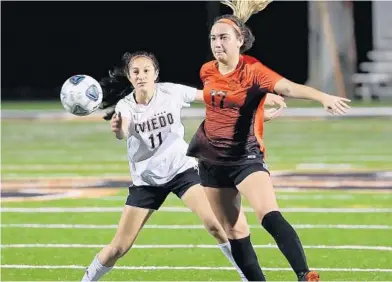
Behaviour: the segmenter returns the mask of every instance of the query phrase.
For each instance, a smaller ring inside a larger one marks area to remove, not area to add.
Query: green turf
[[[338,246],[392,246],[390,239],[391,229],[372,229],[296,228],[304,245],[310,266],[317,269],[324,268],[340,268],[347,269],[356,268],[367,269],[372,268],[391,269],[392,251],[381,250],[315,249],[309,247],[322,245],[331,247]],[[2,212],[1,244],[81,244],[104,245],[110,242],[115,232],[115,228],[83,229],[69,227],[57,229],[10,227],[6,224],[70,224],[117,225],[120,212],[96,213],[18,213]],[[182,248],[166,248],[133,249],[118,262],[117,266],[185,266],[212,267],[231,266],[218,249]],[[371,192],[340,191],[278,192],[279,204],[283,207],[337,207],[341,208],[354,206],[367,207],[391,207],[391,194]],[[86,266],[100,249],[99,247],[87,248],[71,248],[40,247],[36,248],[3,248],[1,253],[2,265],[66,265]],[[123,280],[144,281],[159,280],[182,281],[237,281],[236,271],[218,270],[114,270],[107,275],[104,280]],[[392,227],[392,213],[305,213],[283,213],[292,224],[310,224],[387,225]],[[215,245],[215,240],[203,229],[160,229],[148,228],[141,231],[135,245],[167,245],[192,244]],[[3,268],[1,274],[2,280],[54,280],[59,281],[70,280],[75,281],[80,280],[83,273],[83,269],[9,269]],[[119,191],[116,196],[98,198],[16,203],[3,203],[2,207],[86,207],[90,206],[103,207],[121,207],[126,193],[125,189]],[[369,281],[390,280],[390,273],[349,271],[339,272],[323,270],[321,274],[324,281]],[[200,225],[200,220],[192,213],[158,212],[149,219],[148,225]],[[276,248],[256,248],[261,265],[265,268],[289,268],[288,263]],[[263,228],[252,228],[252,244],[257,245],[275,244],[273,240]],[[269,280],[282,280],[286,281],[295,279],[291,271],[265,271]],[[164,206],[184,206],[175,196],[169,196]],[[247,216],[250,224],[258,225],[255,215],[249,212]],[[302,201],[309,198],[307,204]]]
[[[2,215],[2,224],[24,224],[28,223],[43,224],[85,224],[108,225],[116,225],[120,217],[119,212],[106,212],[98,215],[94,213],[84,213],[82,217],[79,213],[45,213],[39,214],[39,218],[35,220],[36,214],[8,213]],[[374,225],[380,225],[391,224],[392,220],[392,213],[382,213],[374,214],[336,213],[332,214],[324,213],[282,213],[294,224],[341,224]],[[200,224],[200,219],[191,213],[182,213],[181,216],[176,216],[172,213],[162,212],[155,213],[149,221],[149,224],[159,224],[163,222],[174,225],[181,224]],[[248,220],[250,224],[256,225],[259,223],[253,213],[248,212]],[[56,206],[53,203],[52,207]]]
[[[174,265],[181,266],[195,265],[208,267],[211,266],[230,266],[219,250],[213,249],[163,249],[159,250],[149,249],[133,249],[117,266],[147,266],[151,265],[151,258],[155,261],[154,266]],[[6,258],[3,262],[5,264],[18,264],[33,265],[37,264],[36,252],[40,252],[40,258],[39,263],[45,265],[54,265],[69,264],[82,265],[86,263],[86,258],[92,257],[100,250],[99,248],[91,249],[64,249],[56,255],[52,255],[55,249],[46,248],[48,249],[28,249],[28,251],[15,249],[4,249],[3,251]],[[341,268],[351,268],[354,262],[357,268],[378,268],[392,259],[392,255],[385,251],[382,259],[376,260],[377,252],[349,250],[335,250],[336,257],[328,261],[324,261],[324,257],[331,251],[327,250],[318,250],[310,249],[305,251],[314,264],[312,265],[332,268],[339,263]],[[280,267],[285,268],[289,266],[277,249],[257,249],[258,256],[260,256],[260,263],[266,267]],[[83,250],[84,256],[80,256],[79,250]],[[188,259],[179,260],[180,256]],[[268,257],[268,260],[261,257]]]
[[[56,101],[52,101],[48,100],[50,101],[20,101],[16,102],[10,101],[2,101],[1,104],[1,108],[4,110],[64,110],[63,106],[61,104],[60,100]]]
[[[146,281],[146,276],[148,281],[239,281],[238,275],[233,271],[204,271],[182,270],[174,272],[165,270],[161,271],[132,271],[114,270],[99,281]],[[42,281],[42,277],[46,277],[47,281],[79,281],[84,274],[82,269],[77,270],[57,269],[52,270],[30,269],[24,269],[23,272],[19,271],[6,272],[3,276],[4,280]],[[342,275],[342,272],[331,272],[322,275],[324,281],[342,281],[342,276],[344,276],[346,281],[390,281],[391,273],[386,273],[362,272],[358,275],[349,272]],[[292,273],[287,271],[283,272],[279,272],[265,271],[268,281],[281,281],[285,280],[295,281],[295,277]]]
[[[9,231],[2,234],[2,244],[18,244],[21,242],[29,244],[39,243],[62,244],[105,244],[109,243],[116,229],[97,229],[97,231],[80,229],[47,229],[31,228],[26,232],[17,232],[24,229],[11,227],[5,230]],[[371,245],[390,246],[390,241],[389,235],[392,230],[372,230],[368,229],[362,230],[358,230],[344,229],[340,230],[332,229],[299,229],[298,233],[304,242],[308,245],[315,245],[319,244],[332,245]],[[141,233],[137,241],[138,244],[214,244],[214,240],[204,229],[178,229],[158,230],[160,234],[164,234],[164,236],[157,236],[157,229],[145,229]],[[252,242],[255,244],[272,244],[274,241],[262,228],[254,228],[252,231]],[[159,224],[165,224],[162,220]],[[58,236],[61,231],[62,236]]]
[[[70,121],[8,121],[2,121],[2,179],[15,180],[38,177],[95,176],[112,179],[116,176],[129,177],[125,143],[114,138],[107,122]],[[323,120],[292,120],[278,119],[266,124],[265,140],[267,149],[267,161],[272,171],[297,169],[305,164],[317,164],[346,165],[353,170],[392,170],[391,156],[392,120],[385,118],[346,118]],[[97,213],[21,213],[1,212],[1,244],[108,244],[115,232],[115,228],[85,229],[72,228],[52,229],[46,228],[10,227],[6,224],[66,224],[117,225],[120,215],[120,211]],[[363,192],[338,190],[330,191],[285,191],[277,192],[279,205],[284,208],[392,208],[392,193]],[[231,266],[224,256],[216,249],[184,248],[180,249],[133,249],[119,262],[117,266]],[[1,248],[1,264],[64,266],[74,265],[86,267],[100,248]],[[345,229],[312,227],[296,229],[305,246],[382,246],[391,247],[391,229]],[[360,268],[364,269],[375,268],[391,269],[392,251],[366,250],[313,249],[305,248],[311,268]],[[239,281],[236,271],[214,270],[113,270],[102,280],[155,281],[161,280],[180,281]],[[299,213],[283,212],[285,218],[295,225],[381,225],[392,228],[392,212],[374,213],[316,213],[307,211]],[[136,245],[193,244],[215,244],[215,240],[203,229],[156,229],[150,228],[141,231]],[[36,208],[41,207],[67,208],[80,207],[122,207],[128,193],[125,186],[114,195],[85,199],[67,199],[27,202],[2,202],[2,207]],[[1,280],[62,281],[80,281],[84,269],[27,269],[1,268]],[[392,272],[325,271],[321,271],[322,281],[369,281],[392,280]],[[200,220],[193,213],[161,212],[154,213],[147,225],[201,225]],[[257,248],[257,252],[262,267],[275,268],[286,268],[290,266],[277,249]],[[259,245],[274,244],[273,240],[260,226],[252,230],[252,243]],[[294,274],[290,271],[265,271],[269,280],[295,280]],[[201,120],[185,120],[186,140],[190,139]],[[165,203],[166,207],[184,207],[183,203],[174,196],[170,196]],[[250,224],[259,225],[255,215],[249,211],[247,217]],[[245,199],[244,206],[250,206]]]
[[[230,266],[222,254],[216,249],[183,248],[179,249],[135,249],[131,250],[116,266],[205,266],[209,267]],[[113,236],[115,229],[86,229],[27,229],[2,227],[2,244],[50,244],[107,244]],[[3,265],[87,265],[100,248],[44,248],[4,248],[1,255]],[[310,249],[306,246],[305,250],[310,264],[314,268],[390,268],[392,253],[387,251],[363,250]],[[331,246],[342,245],[390,246],[390,230],[347,230],[325,229],[298,229],[297,231],[304,245],[327,245]],[[216,281],[234,281],[238,279],[234,271],[214,270],[183,270],[179,271],[165,270],[146,271],[126,270],[114,270],[104,278],[108,280],[144,280],[199,281],[203,280]],[[31,223],[116,224],[119,214],[86,213],[54,214],[22,214],[4,213],[2,223]],[[190,230],[162,230],[146,229],[141,231],[135,245],[158,244],[216,244],[204,229]],[[287,218],[293,223],[307,223],[330,224],[336,222],[350,224],[391,224],[390,214],[359,214],[349,214],[345,216],[334,214],[309,214],[288,214]],[[73,280],[80,280],[84,270],[54,269],[50,270],[28,269],[2,269],[1,280]],[[390,279],[388,273],[372,272],[339,272],[321,271],[323,280],[348,281],[374,281]],[[188,213],[173,213],[157,212],[147,224],[199,224],[195,215]],[[261,265],[268,268],[289,268],[288,264],[277,249],[256,249]],[[262,228],[252,229],[252,242],[256,245],[274,244],[272,239]],[[288,271],[266,271],[269,280],[294,280],[293,272]],[[385,200],[370,196],[376,204]],[[83,206],[86,200],[77,199],[78,206]],[[166,203],[171,205],[177,202],[172,198]],[[25,207],[35,206],[35,203],[24,203]],[[362,194],[356,199],[360,205]],[[335,206],[342,207],[341,202],[337,201]],[[255,224],[254,218],[250,217],[250,223]],[[334,191],[335,196],[345,194]],[[63,201],[59,206],[69,206]],[[318,193],[327,196],[332,193]],[[278,195],[287,195],[290,193],[278,193]],[[314,193],[306,193],[308,197]],[[371,196],[379,195],[373,192]],[[52,206],[57,206],[54,201]]]
[[[62,122],[44,121],[2,121],[2,165],[1,172],[4,179],[25,177],[76,176],[111,176],[115,175],[128,176],[128,167],[125,142],[116,140],[110,130],[109,124],[104,122],[75,121]],[[316,120],[276,120],[265,125],[265,140],[267,151],[267,161],[272,171],[288,169],[300,169],[300,164],[315,164],[346,165],[353,169],[372,170],[392,170],[392,163],[388,156],[392,156],[392,148],[389,143],[392,138],[391,118],[359,118],[355,119],[345,118],[346,119]],[[185,120],[186,140],[189,141],[199,124],[201,120]]]
[[[48,101],[1,101],[1,109],[26,110],[64,110],[59,100],[50,100]],[[377,101],[353,101],[349,104],[354,107],[392,107],[392,98],[387,100]],[[288,106],[293,108],[298,107],[320,107],[320,104],[317,102],[307,100],[299,99],[286,98],[286,102]],[[204,107],[204,105],[200,103],[194,103],[191,107]]]
[[[377,192],[369,193],[361,193],[341,190],[339,191],[323,191],[322,198],[316,199],[320,195],[320,191],[295,193],[285,192],[279,192],[278,198],[278,202],[281,207],[293,207],[334,208],[338,202],[340,208],[356,208],[360,207],[371,208],[385,208],[391,206],[392,198],[392,193],[385,193],[381,194]],[[29,202],[29,207],[55,207],[59,208],[64,207],[118,207],[123,204],[129,191],[124,187],[117,192],[116,196],[86,199],[75,201],[75,199],[60,199],[48,201]],[[163,206],[169,206],[184,207],[182,201],[173,195],[169,195]],[[3,202],[2,207],[25,207],[25,202]],[[243,206],[249,206],[248,202],[244,199]],[[22,214],[15,213],[12,218],[16,218]],[[62,216],[62,214],[58,214],[57,216]],[[5,216],[2,220],[6,220]]]

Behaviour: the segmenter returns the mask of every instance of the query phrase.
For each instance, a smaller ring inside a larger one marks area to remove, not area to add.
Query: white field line
[[[28,228],[51,229],[116,229],[118,225],[105,225],[83,224],[0,224],[0,228]],[[392,229],[392,226],[388,225],[363,225],[329,224],[294,224],[293,227],[297,229],[361,229],[384,230]],[[146,225],[142,228],[147,229],[205,229],[204,225]],[[251,228],[262,228],[262,225],[250,225]]]
[[[357,195],[361,196],[364,194],[347,194],[325,195],[321,194],[315,195],[301,195],[290,193],[292,194],[277,194],[277,199],[282,200],[318,200],[322,201],[327,200],[353,200]],[[392,194],[381,194],[377,191],[376,194],[366,194],[367,198],[382,199],[380,200],[387,199],[392,199]],[[123,196],[107,196],[96,199],[98,200],[109,201],[124,201],[125,197]],[[167,199],[173,199],[177,200],[177,198],[170,195]],[[290,192],[285,190],[284,192]]]
[[[4,208],[4,207],[0,209],[0,213],[87,213],[85,212],[94,213],[101,213],[118,212],[122,212],[123,207],[85,207],[63,208],[48,207],[34,208]],[[287,213],[392,213],[392,208],[297,208],[281,208],[280,211]],[[161,207],[158,211],[165,212],[191,212],[191,210],[185,207]],[[252,208],[246,207],[243,209],[247,212],[251,212],[254,210]]]
[[[114,269],[119,270],[209,270],[213,271],[224,270],[235,270],[235,267],[218,267],[188,266],[115,266]],[[78,265],[0,265],[1,268],[27,269],[86,269],[86,266]],[[373,269],[361,268],[320,268],[316,267],[312,268],[319,271],[328,272],[392,272],[392,269],[383,269],[377,268]],[[263,267],[263,270],[270,271],[292,271],[292,268],[269,268]]]
[[[0,245],[1,249],[8,248],[102,248],[106,245],[96,244],[9,244],[7,245]],[[342,250],[364,250],[387,251],[392,251],[392,246],[370,246],[348,245],[337,245],[333,246],[325,245],[304,245],[303,247],[306,249],[319,249]],[[183,244],[181,245],[135,245],[131,248],[142,249],[188,249],[192,248],[205,249],[210,249],[217,248],[217,245],[203,245]],[[278,246],[271,244],[265,245],[255,245],[252,247],[259,249],[276,249]]]
[[[351,194],[333,195],[286,195],[282,195],[278,194],[276,199],[287,200],[324,200],[328,199],[335,200],[350,200],[352,199],[356,196]],[[123,196],[105,196],[107,197],[102,197],[97,200],[114,201],[124,201],[125,197]],[[392,195],[380,195],[383,196],[382,198],[385,198],[392,199]],[[374,195],[379,197],[376,197],[380,199],[379,195]],[[374,196],[369,196],[373,198]],[[174,198],[172,199],[178,199],[176,198],[172,197]]]

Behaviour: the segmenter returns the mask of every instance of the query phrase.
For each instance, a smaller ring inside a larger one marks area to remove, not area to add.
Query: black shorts
[[[235,165],[218,165],[210,163],[203,161],[199,161],[199,172],[202,186],[208,187],[219,188],[232,188],[237,189],[236,186],[243,181],[246,177],[255,172],[264,171],[270,174],[268,170],[267,165],[263,162],[258,162]]]
[[[172,180],[165,184],[157,186],[139,186],[131,185],[129,188],[129,194],[126,201],[126,205],[138,207],[148,209],[158,210],[163,203],[171,191],[180,198],[181,198],[189,188],[195,185],[200,184],[200,179],[197,168],[191,168],[175,176]]]

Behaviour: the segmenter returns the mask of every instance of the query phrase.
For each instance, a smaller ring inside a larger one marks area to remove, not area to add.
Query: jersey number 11
[[[151,140],[151,146],[153,150],[156,146],[155,141],[155,137],[153,133],[149,136],[150,142]],[[158,142],[157,146],[160,146],[162,143],[162,139],[161,132],[160,132],[155,136],[158,138]]]

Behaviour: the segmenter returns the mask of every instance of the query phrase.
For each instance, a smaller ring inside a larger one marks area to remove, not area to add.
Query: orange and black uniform
[[[199,159],[199,167],[203,185],[215,187],[229,186],[233,187],[243,180],[246,176],[255,171],[267,170],[263,161],[264,157],[264,147],[262,143],[264,111],[264,102],[267,92],[273,92],[275,84],[283,77],[261,64],[257,59],[242,54],[235,71],[225,75],[220,74],[216,61],[211,61],[203,65],[200,72],[201,79],[204,85],[203,95],[206,106],[206,117],[193,137],[188,150],[188,155]],[[212,179],[217,177],[226,179],[221,181]],[[226,181],[229,177],[230,181]]]

